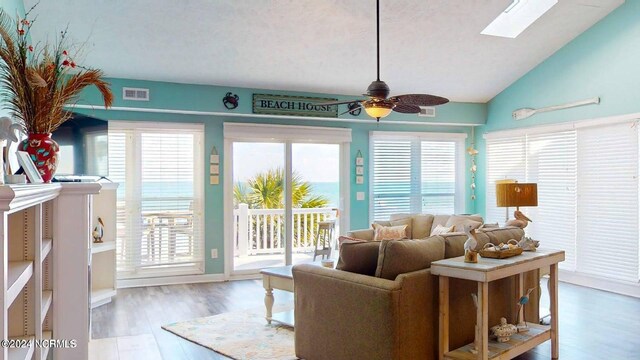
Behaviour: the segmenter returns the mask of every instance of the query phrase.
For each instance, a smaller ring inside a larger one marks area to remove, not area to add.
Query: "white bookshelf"
[[[91,293],[91,309],[109,303],[116,294],[116,219],[117,193],[118,183],[102,183],[102,188],[100,194],[94,196],[93,221],[94,228],[98,221],[98,216],[104,221],[104,234],[102,243],[97,243],[93,242],[91,246],[92,260]]]
[[[0,335],[2,339],[42,340],[45,331],[50,331],[50,325],[46,321],[47,314],[35,309],[41,309],[43,299],[51,307],[51,286],[49,253],[52,246],[52,241],[43,241],[43,228],[51,225],[51,214],[42,209],[51,209],[54,200],[59,194],[61,186],[53,184],[10,185],[0,186],[1,239],[0,254],[0,279],[7,279],[2,284],[3,295],[0,300]],[[0,360],[11,359],[43,359],[41,351],[33,346],[28,347],[0,349]]]
[[[0,339],[42,340],[47,339],[76,339],[77,347],[67,349],[32,346],[20,348],[0,348],[0,360],[31,359],[41,360],[49,358],[71,360],[87,359],[89,335],[89,274],[88,269],[90,236],[91,196],[99,191],[100,184],[64,184],[0,185],[0,262],[0,274],[2,293],[0,297]]]

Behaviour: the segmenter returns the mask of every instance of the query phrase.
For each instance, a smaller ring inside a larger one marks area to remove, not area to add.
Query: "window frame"
[[[164,122],[109,120],[109,132],[123,132],[125,136],[125,158],[133,156],[132,160],[124,163],[125,173],[133,175],[133,181],[139,184],[135,187],[125,185],[125,199],[118,198],[118,202],[122,201],[133,200],[137,208],[132,211],[141,211],[140,207],[142,203],[142,169],[140,164],[142,155],[141,142],[143,133],[162,133],[183,131],[194,135],[194,175],[194,189],[193,200],[200,199],[193,202],[193,239],[200,239],[200,244],[193,244],[200,248],[199,254],[194,254],[194,261],[183,263],[150,265],[123,272],[117,272],[117,280],[125,280],[142,279],[161,276],[166,277],[185,275],[204,275],[206,258],[205,253],[206,242],[205,235],[205,175],[205,131],[204,124],[198,123]],[[126,150],[128,146],[134,146],[130,151]],[[136,195],[132,192],[140,190]],[[130,228],[127,233],[134,231]]]
[[[419,144],[424,141],[437,142],[451,142],[455,143],[455,168],[454,213],[458,214],[464,211],[467,192],[466,181],[466,164],[465,145],[467,133],[414,132],[413,132],[375,131],[370,131],[369,136],[369,222],[375,222],[375,203],[376,199],[375,188],[375,140],[404,141],[408,140],[412,142],[411,149],[412,154],[411,165],[411,189],[409,194],[411,206],[410,213],[422,213],[422,204],[423,190],[421,185],[422,181],[422,161],[421,146],[414,147],[415,144]],[[416,200],[419,196],[420,201]]]

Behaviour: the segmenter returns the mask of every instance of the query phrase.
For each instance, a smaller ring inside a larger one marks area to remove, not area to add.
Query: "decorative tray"
[[[482,257],[489,258],[503,259],[522,254],[523,250],[521,247],[518,247],[510,249],[499,250],[494,244],[489,243],[484,246],[482,250],[479,251],[479,255]]]

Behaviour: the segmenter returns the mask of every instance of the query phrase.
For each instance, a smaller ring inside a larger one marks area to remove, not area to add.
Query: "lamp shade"
[[[496,202],[498,207],[538,206],[537,189],[537,184],[535,183],[500,182],[502,183],[496,183]]]
[[[371,117],[376,118],[384,118],[390,114],[394,106],[394,104],[381,101],[381,102],[368,101],[363,104],[366,113]]]

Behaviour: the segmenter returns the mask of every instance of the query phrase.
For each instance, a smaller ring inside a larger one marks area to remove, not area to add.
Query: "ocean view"
[[[193,195],[192,182],[144,182],[142,185],[143,211],[152,210],[155,208],[163,208],[167,210],[185,210],[189,208]],[[329,200],[327,207],[338,207],[340,195],[338,182],[311,182],[311,194],[318,196],[323,196]],[[455,188],[454,183],[448,182],[425,182],[423,185],[424,192],[423,193],[437,203],[440,202],[434,198],[443,197],[442,201],[449,202],[448,198],[455,192]],[[408,183],[396,186],[389,186],[389,184],[384,184],[385,192],[392,188],[401,189],[409,187]],[[119,186],[118,191],[119,198],[125,195],[125,186]]]

